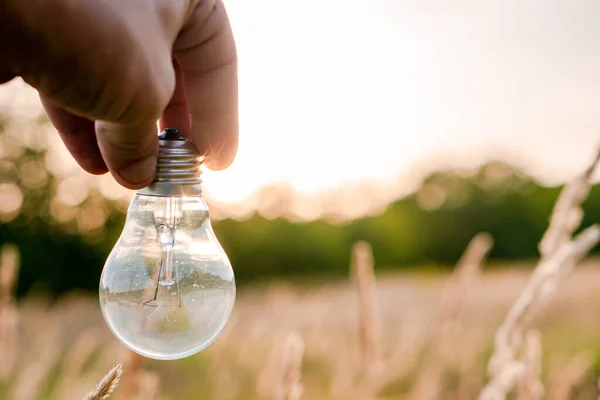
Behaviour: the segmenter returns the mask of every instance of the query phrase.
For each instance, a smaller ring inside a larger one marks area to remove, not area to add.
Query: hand
[[[206,165],[213,170],[228,168],[237,153],[238,131],[237,94],[237,61],[235,45],[227,15],[221,0],[99,0],[91,1],[69,0],[0,0],[0,84],[18,76],[38,91],[48,114],[70,152],[82,168],[93,174],[102,174],[109,170],[120,184],[133,190],[149,185],[154,176],[158,144],[156,121],[160,119],[161,128],[176,128],[192,141],[206,158]]]

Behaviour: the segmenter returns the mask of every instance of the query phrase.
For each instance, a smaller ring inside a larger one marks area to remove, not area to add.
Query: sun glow
[[[204,187],[210,198],[241,214],[289,191],[297,194],[293,201],[299,214],[314,216],[345,209],[360,213],[384,206],[385,202],[415,187],[422,175],[433,168],[450,166],[467,167],[497,158],[517,164],[547,183],[560,183],[581,169],[597,145],[600,116],[594,106],[600,102],[600,82],[595,75],[600,65],[596,44],[600,31],[586,6],[564,4],[553,10],[540,0],[522,8],[517,1],[455,4],[436,2],[427,8],[416,0],[399,3],[387,0],[368,2],[347,1],[227,0],[226,4],[234,30],[239,54],[240,112],[240,140],[238,156],[231,168],[221,172],[204,171]],[[0,87],[0,111],[16,118],[36,119],[41,111],[37,95],[18,80]],[[69,175],[76,166],[64,150],[53,145],[47,160],[55,171]],[[97,185],[105,196],[118,199],[125,193],[108,177],[101,177]],[[276,193],[262,188],[276,185],[285,188]],[[557,18],[567,14],[571,17],[557,24]],[[1,151],[11,151],[8,142]]]

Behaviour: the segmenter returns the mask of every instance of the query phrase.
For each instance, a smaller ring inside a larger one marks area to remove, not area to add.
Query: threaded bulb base
[[[176,129],[168,128],[159,135],[159,150],[158,154],[156,175],[152,184],[145,188],[138,190],[137,194],[157,196],[199,196],[202,194],[201,185],[201,172],[200,167],[203,162],[203,158],[198,153],[194,145],[179,133]]]

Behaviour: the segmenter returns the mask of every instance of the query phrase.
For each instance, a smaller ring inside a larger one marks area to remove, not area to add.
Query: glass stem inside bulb
[[[176,263],[176,258],[174,250],[176,229],[181,218],[182,206],[182,197],[164,197],[158,202],[154,213],[154,217],[157,231],[157,240],[162,248],[162,253],[154,298],[155,302],[158,294],[159,286],[168,287],[176,284],[177,293],[179,300],[179,305],[181,305],[178,274]]]
[[[170,286],[174,284],[173,275],[174,266],[173,259],[174,259],[173,248],[171,245],[163,245],[162,251],[162,255],[160,271],[159,284],[163,286]]]

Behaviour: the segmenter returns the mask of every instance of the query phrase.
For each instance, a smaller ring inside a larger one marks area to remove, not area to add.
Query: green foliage
[[[381,215],[360,218],[339,225],[322,220],[300,223],[281,218],[267,219],[257,214],[243,221],[228,219],[214,222],[216,233],[232,262],[238,282],[284,276],[346,275],[350,259],[349,249],[355,240],[365,240],[371,243],[379,269],[396,269],[419,265],[453,266],[473,236],[482,230],[493,234],[496,243],[490,257],[498,261],[537,257],[537,244],[546,228],[553,205],[560,191],[558,187],[543,187],[517,169],[500,162],[492,162],[468,174],[451,170],[434,172],[427,177],[419,191],[391,203]],[[17,215],[4,215],[0,203],[0,243],[15,242],[22,252],[22,265],[18,291],[21,295],[37,285],[57,294],[73,288],[96,290],[103,264],[119,235],[124,222],[124,208],[122,204],[103,198],[97,190],[92,188],[84,201],[76,206],[59,206],[72,213],[69,218],[57,217],[57,188],[63,178],[46,171],[47,178],[34,182],[23,173],[25,162],[44,163],[48,150],[28,147],[23,141],[20,151],[0,152],[0,184],[16,185],[22,194],[22,203]],[[584,227],[600,220],[600,186],[596,185],[584,205],[585,212]],[[5,118],[0,118],[0,146],[14,146],[20,135],[10,136],[10,122]],[[86,213],[103,216],[99,224],[84,224]]]
[[[473,236],[480,231],[490,232],[495,237],[495,245],[490,258],[497,260],[510,260],[537,257],[537,244],[547,226],[549,216],[561,188],[544,188],[513,168],[507,178],[492,185],[482,174],[489,165],[483,167],[473,176],[463,177],[452,171],[434,173],[424,181],[424,186],[435,183],[447,190],[445,203],[433,210],[426,210],[419,206],[419,192],[392,203],[382,215],[363,218],[337,225],[321,221],[295,223],[282,219],[268,220],[256,215],[245,221],[222,220],[216,223],[215,230],[235,266],[237,276],[244,280],[268,276],[304,273],[325,273],[346,274],[349,261],[349,248],[355,240],[368,240],[372,245],[378,268],[406,268],[410,266],[428,264],[451,266],[456,262]],[[584,227],[600,219],[600,186],[596,185],[584,206],[586,213]]]

